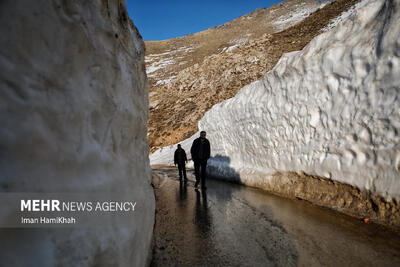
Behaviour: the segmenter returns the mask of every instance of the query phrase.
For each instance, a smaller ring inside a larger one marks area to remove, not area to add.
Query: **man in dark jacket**
[[[174,164],[179,166],[178,167],[179,173],[179,178],[181,182],[182,180],[182,173],[183,175],[184,181],[187,182],[186,170],[185,165],[187,162],[187,157],[184,149],[182,149],[180,144],[178,144],[178,147],[174,154]]]
[[[195,186],[197,188],[200,181],[200,167],[201,169],[201,185],[202,189],[206,189],[205,183],[206,177],[206,171],[207,161],[210,157],[210,143],[206,138],[206,134],[205,130],[200,132],[200,137],[194,140],[191,149],[191,154],[194,164],[196,181]]]

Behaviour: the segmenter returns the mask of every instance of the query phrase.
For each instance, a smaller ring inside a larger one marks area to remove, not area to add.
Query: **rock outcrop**
[[[116,220],[110,225],[103,227],[48,229],[1,229],[0,266],[144,266],[148,260],[153,229],[155,204],[151,181],[151,171],[149,167],[147,137],[148,96],[144,60],[144,42],[126,12],[125,0],[113,1],[63,1],[59,0],[17,1],[6,0],[0,2],[0,83],[1,87],[0,98],[0,192],[76,193],[117,194],[137,201],[134,217],[129,225],[119,225]]]

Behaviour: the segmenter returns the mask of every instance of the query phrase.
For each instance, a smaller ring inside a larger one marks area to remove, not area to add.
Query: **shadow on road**
[[[206,237],[207,237],[210,232],[212,221],[210,214],[208,210],[207,196],[207,192],[204,190],[200,192],[200,191],[196,189],[195,191],[196,195],[195,212],[195,217],[194,222],[197,227],[197,230]]]

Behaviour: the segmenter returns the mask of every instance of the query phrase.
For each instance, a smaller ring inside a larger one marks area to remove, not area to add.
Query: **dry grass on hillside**
[[[180,71],[196,64],[201,64],[206,57],[217,54],[225,48],[232,46],[236,41],[254,40],[266,33],[274,33],[280,29],[273,23],[283,17],[288,16],[288,14],[295,13],[299,10],[315,10],[321,6],[321,3],[311,0],[287,0],[287,1],[274,5],[269,8],[259,9],[225,24],[202,31],[198,33],[188,35],[183,37],[160,41],[146,41],[146,56],[157,55],[161,55],[160,58],[153,58],[154,62],[164,57],[168,57],[172,55],[162,55],[164,54],[173,51],[173,58],[174,64],[167,66],[149,75],[150,92],[157,81],[165,79],[175,75]],[[189,48],[193,48],[193,50],[187,51],[178,50],[184,47]],[[149,60],[147,65],[150,65],[151,59],[147,58]]]

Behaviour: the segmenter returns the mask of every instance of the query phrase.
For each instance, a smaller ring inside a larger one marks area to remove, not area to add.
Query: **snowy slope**
[[[89,193],[104,197],[103,201],[114,201],[113,194],[126,201],[136,201],[135,213],[128,225],[119,223],[119,217],[115,216],[111,222],[98,222],[100,227],[96,227],[17,229],[0,229],[0,266],[145,266],[150,250],[154,220],[155,201],[151,183],[151,171],[149,166],[146,122],[148,113],[148,96],[144,60],[144,43],[127,14],[125,1],[67,1],[27,0],[15,1],[1,1],[0,30],[0,88],[0,193],[27,192],[79,194],[84,196]]]
[[[301,49],[326,26],[328,21],[353,5],[357,0],[339,0],[333,4],[312,0],[285,0],[268,8],[260,9],[219,26],[197,33],[177,38],[161,41],[146,41],[146,65],[149,84],[150,115],[148,122],[148,139],[151,152],[165,146],[174,144],[187,138],[197,131],[197,123],[212,106],[234,96],[242,87],[254,81],[258,80],[275,65],[283,53]]]
[[[348,10],[344,12],[339,16],[331,21],[323,31],[327,31],[335,27],[339,24],[346,20],[349,16],[353,15],[354,12],[363,7],[371,1],[369,0],[361,0],[361,1],[357,3]]]
[[[278,171],[287,171],[304,172],[329,178],[375,192],[383,196],[400,199],[400,101],[400,49],[400,1],[377,0],[369,2],[352,14],[339,25],[315,38],[302,51],[294,52],[284,55],[272,71],[268,72],[264,78],[241,89],[235,97],[214,106],[199,123],[199,129],[207,131],[212,147],[213,158],[209,160],[209,165],[218,168],[210,168],[216,175],[227,178],[239,178],[245,184],[258,186],[269,181],[271,175]],[[160,152],[151,155],[151,162],[161,163],[163,157]],[[168,161],[170,151],[163,149],[164,161]]]
[[[317,10],[317,7],[313,6],[315,7],[308,6],[304,3],[301,3],[294,6],[294,11],[290,12],[287,13],[279,17],[275,20],[274,20],[273,24],[277,31],[281,31],[299,22],[309,16],[309,15]],[[325,2],[321,2],[319,7],[318,8],[318,9],[323,8],[326,4],[330,3],[327,1]]]

